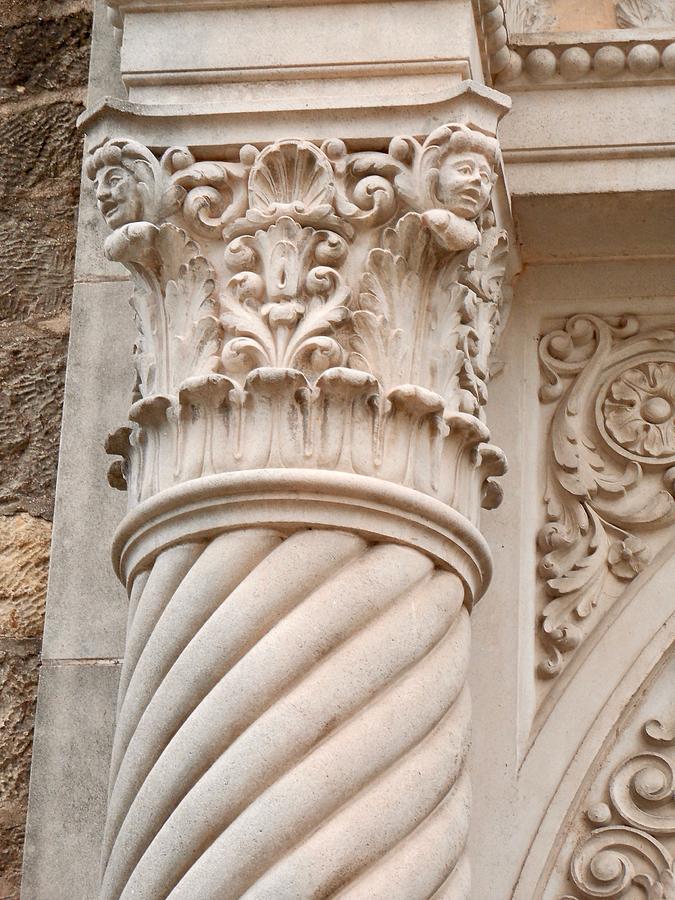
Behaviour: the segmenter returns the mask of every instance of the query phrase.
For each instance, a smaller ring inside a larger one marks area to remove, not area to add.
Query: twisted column
[[[490,579],[490,554],[477,527],[480,507],[497,504],[504,457],[490,442],[484,416],[490,353],[498,332],[506,243],[489,203],[499,157],[495,138],[456,122],[425,139],[394,138],[388,151],[350,153],[343,142],[280,141],[261,150],[242,147],[239,162],[197,162],[187,148],[171,148],[159,159],[131,140],[113,140],[94,150],[86,165],[110,228],[107,255],[127,266],[136,284],[138,389],[128,426],[109,438],[108,450],[123,457],[111,467],[111,484],[129,490],[129,513],[118,530],[112,557],[130,596],[127,642],[120,686],[102,861],[101,900],[345,900],[469,900],[470,880],[466,849],[471,796],[466,761],[471,720],[466,675],[470,649],[469,611]],[[499,104],[482,91],[483,121],[499,118]]]
[[[427,898],[450,880],[465,882],[461,863],[468,824],[469,786],[464,766],[469,734],[469,702],[465,682],[469,651],[469,627],[461,579],[436,567],[426,554],[407,546],[371,542],[345,531],[303,529],[286,536],[272,529],[245,529],[219,535],[207,543],[172,547],[159,555],[138,597],[128,642],[143,649],[125,659],[112,769],[102,898],[284,898],[329,896]],[[425,867],[409,865],[422,852]]]

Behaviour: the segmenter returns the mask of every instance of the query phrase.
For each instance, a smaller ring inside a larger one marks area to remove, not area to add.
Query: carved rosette
[[[126,652],[121,679],[102,867],[101,900],[326,897],[417,900],[438,896],[469,900],[470,880],[466,851],[470,790],[466,768],[470,719],[467,687],[470,606],[489,578],[489,552],[476,526],[480,509],[498,504],[504,455],[491,444],[484,417],[491,351],[500,330],[506,239],[489,207],[498,160],[497,140],[462,125],[446,125],[424,140],[394,138],[387,151],[352,151],[342,142],[279,141],[260,150],[244,145],[237,161],[199,161],[185,148],[170,148],[160,159],[131,140],[108,141],[86,161],[101,212],[112,229],[105,251],[134,277],[137,387],[128,425],[109,437],[107,450],[122,457],[111,469],[110,482],[129,491],[130,510],[115,539],[114,558],[130,597]]]
[[[543,403],[555,403],[547,450],[546,504],[547,520],[539,535],[540,560],[539,571],[549,597],[543,611],[540,634],[546,657],[538,669],[545,678],[558,676],[571,656],[629,584],[644,571],[664,541],[675,518],[675,351],[675,322],[653,325],[636,317],[606,319],[591,315],[576,315],[561,328],[543,336],[540,345],[540,361],[545,382],[539,393]]]

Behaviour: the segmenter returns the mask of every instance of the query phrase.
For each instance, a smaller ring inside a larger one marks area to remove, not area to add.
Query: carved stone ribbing
[[[463,585],[455,574],[435,568],[424,553],[392,544],[371,545],[353,533],[309,530],[285,538],[275,531],[258,529],[224,534],[204,546],[193,544],[163,552],[143,585],[131,590],[137,607],[128,632],[131,651],[125,660],[113,759],[102,897],[171,898],[304,897],[324,896],[426,898],[452,877],[465,884],[461,861],[468,827],[468,785],[464,764],[468,743],[469,711],[465,685],[469,632]],[[408,865],[415,856],[426,859],[424,868]]]
[[[490,443],[484,415],[491,352],[499,331],[507,242],[489,206],[500,156],[496,139],[457,123],[437,128],[426,140],[394,138],[387,151],[352,151],[342,142],[279,141],[260,150],[245,145],[236,161],[198,161],[186,148],[169,148],[160,159],[130,139],[109,141],[89,155],[86,172],[95,183],[99,208],[112,230],[105,253],[130,269],[135,285],[137,387],[128,425],[109,437],[108,450],[124,458],[111,467],[111,483],[129,491],[130,512],[117,535],[114,556],[131,604],[114,747],[103,858],[102,899],[215,898],[469,898],[470,880],[465,848],[470,801],[465,762],[470,721],[466,679],[470,605],[485,588],[490,557],[476,528],[480,507],[498,504],[504,455]]]

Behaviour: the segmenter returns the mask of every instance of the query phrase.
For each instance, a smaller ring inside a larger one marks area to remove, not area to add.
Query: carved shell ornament
[[[568,660],[629,583],[648,567],[657,550],[667,539],[675,519],[675,352],[675,327],[652,327],[636,317],[608,319],[580,314],[542,338],[539,353],[544,382],[539,395],[544,403],[556,402],[548,440],[545,502],[547,522],[539,532],[540,572],[548,595],[543,610],[540,635],[546,657],[539,666],[540,675],[550,678],[561,674]]]
[[[286,140],[266,147],[257,158],[251,170],[248,185],[250,207],[248,213],[249,220],[259,223],[276,220],[279,216],[291,214],[300,217],[311,214],[320,218],[333,212],[333,203],[336,191],[334,173],[326,156],[314,145],[307,141]]]

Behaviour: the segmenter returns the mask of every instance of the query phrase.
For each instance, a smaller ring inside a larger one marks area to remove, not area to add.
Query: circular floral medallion
[[[667,361],[647,361],[621,373],[609,384],[602,406],[604,422],[607,432],[620,447],[648,461],[664,462],[675,454],[675,363]]]

